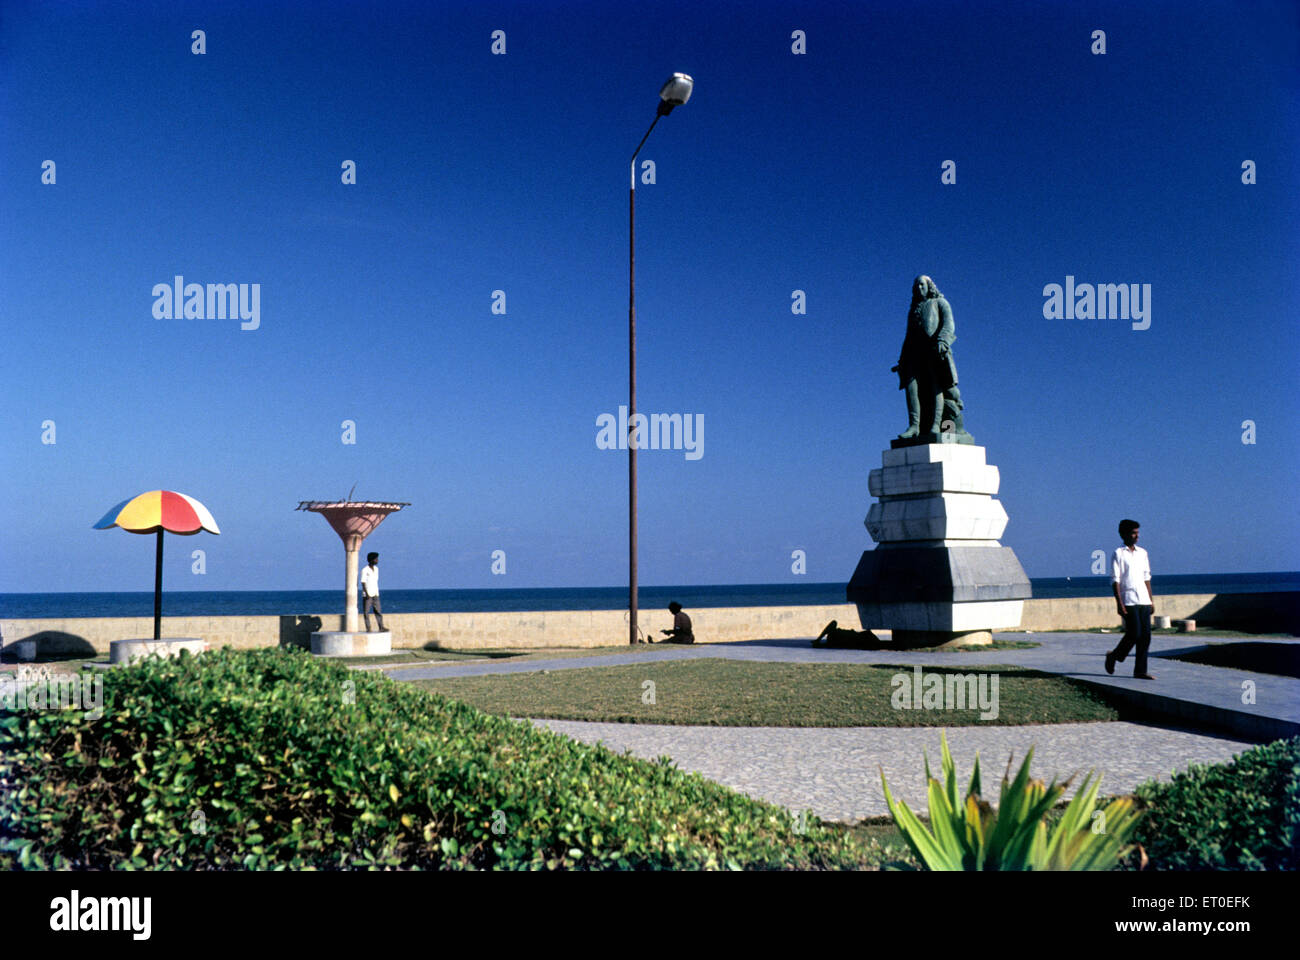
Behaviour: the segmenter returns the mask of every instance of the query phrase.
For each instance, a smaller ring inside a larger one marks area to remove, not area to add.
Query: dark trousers
[[[371,609],[374,609],[378,623],[379,631],[385,630],[379,596],[366,596],[364,599],[363,614],[365,621],[367,633],[370,631],[370,619],[369,614]]]
[[[1134,675],[1139,676],[1148,673],[1148,652],[1151,640],[1151,617],[1153,613],[1153,605],[1130,605],[1126,607],[1125,626],[1125,633],[1120,643],[1113,652],[1114,658],[1118,663],[1125,660],[1130,650],[1136,648]]]

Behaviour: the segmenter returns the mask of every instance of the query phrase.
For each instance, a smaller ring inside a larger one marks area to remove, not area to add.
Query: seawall
[[[397,648],[419,648],[430,644],[449,649],[592,647],[627,643],[626,610],[445,613],[392,613],[383,615]],[[838,620],[841,627],[859,627],[855,606],[845,605],[703,608],[689,610],[698,641],[710,642],[817,636],[830,619]],[[1155,614],[1198,621],[1198,626],[1300,635],[1300,592],[1172,595],[1156,597]],[[251,648],[308,644],[311,631],[342,629],[342,615],[164,617],[163,636],[202,638],[215,647]],[[112,640],[152,637],[152,617],[125,618],[0,619],[0,643],[6,650],[19,640],[37,640],[39,655],[106,653]],[[1121,627],[1112,598],[1027,599],[1020,629],[1027,632]],[[640,610],[642,633],[660,638],[660,631],[671,626],[671,615],[665,610]]]

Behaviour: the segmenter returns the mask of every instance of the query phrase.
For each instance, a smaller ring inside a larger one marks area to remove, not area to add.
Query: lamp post
[[[629,226],[629,384],[628,448],[629,452],[629,644],[640,643],[638,636],[637,505],[637,472],[635,415],[636,411],[636,323],[635,300],[635,211],[636,157],[660,118],[667,115],[677,106],[685,104],[690,98],[693,88],[693,80],[688,74],[674,73],[662,86],[656,116],[635,150],[630,161]]]

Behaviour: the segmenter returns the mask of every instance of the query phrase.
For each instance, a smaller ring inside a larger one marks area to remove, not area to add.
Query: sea
[[[381,593],[384,613],[547,611],[552,610],[614,610],[627,608],[628,592],[627,586],[487,589],[386,589]],[[845,582],[818,583],[642,586],[637,590],[640,609],[660,608],[675,600],[685,608],[766,606],[829,605],[845,603]],[[344,605],[342,589],[297,591],[163,591],[162,605],[165,616],[237,616],[322,614],[338,610]],[[96,617],[149,617],[153,615],[153,592],[39,593],[0,593],[0,619]],[[1300,591],[1300,572],[1169,575],[1152,577],[1155,595]],[[1111,580],[1105,576],[1030,578],[1034,598],[1106,597],[1112,595]]]

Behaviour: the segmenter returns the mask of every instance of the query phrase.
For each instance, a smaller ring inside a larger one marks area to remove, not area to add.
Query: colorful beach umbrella
[[[115,526],[132,533],[142,534],[157,533],[154,609],[154,639],[161,639],[161,604],[163,537],[165,531],[180,535],[195,535],[203,529],[215,535],[221,533],[209,510],[193,497],[167,490],[154,490],[124,501],[108,511],[101,520],[94,525],[94,529],[108,529]]]

